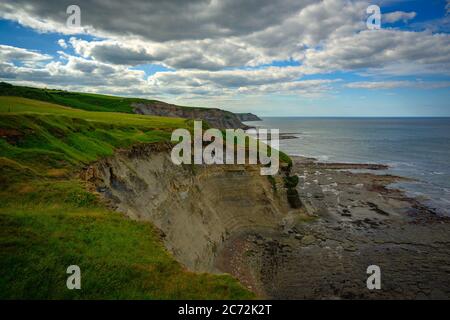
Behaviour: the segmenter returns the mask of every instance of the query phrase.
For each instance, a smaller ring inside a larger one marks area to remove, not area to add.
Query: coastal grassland
[[[107,112],[134,113],[132,105],[134,103],[152,104],[162,102],[155,100],[123,97],[90,93],[70,92],[63,90],[17,86],[4,82],[0,82],[0,96],[7,96],[27,98],[39,101],[46,102],[88,111]],[[178,106],[179,108],[200,109],[204,109],[197,107]]]
[[[125,98],[113,96],[95,94],[71,92],[61,90],[37,88],[20,86],[16,86],[6,83],[0,83],[0,96],[13,96],[33,99],[35,100],[53,103],[78,109],[81,109],[89,111],[114,112],[133,113],[131,105],[132,102],[138,102],[142,99]]]
[[[117,299],[229,299],[252,298],[253,294],[245,289],[232,276],[191,273],[185,270],[165,249],[156,229],[149,223],[132,221],[119,214],[108,209],[92,194],[88,192],[76,174],[86,164],[112,154],[114,150],[135,144],[169,141],[172,129],[191,126],[183,119],[145,116],[77,110],[45,102],[9,96],[0,99],[0,299]],[[74,264],[80,266],[82,274],[82,290],[68,290],[66,286],[66,267]]]

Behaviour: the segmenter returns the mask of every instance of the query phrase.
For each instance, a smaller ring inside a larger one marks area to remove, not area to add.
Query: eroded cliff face
[[[281,183],[276,192],[266,176],[261,176],[258,166],[237,165],[179,166],[172,163],[168,145],[137,145],[129,150],[120,150],[113,156],[102,160],[90,166],[83,172],[83,177],[109,204],[133,219],[150,221],[162,231],[164,241],[167,247],[179,261],[191,270],[215,272],[214,261],[216,254],[225,241],[234,233],[245,230],[272,229],[277,227],[290,210]],[[282,181],[281,178],[274,181]]]

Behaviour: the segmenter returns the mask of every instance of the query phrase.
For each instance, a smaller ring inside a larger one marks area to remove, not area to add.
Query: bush
[[[290,188],[294,188],[298,185],[299,179],[297,175],[293,175],[295,176],[290,176],[284,177],[284,181],[285,187],[289,189]]]
[[[292,188],[287,190],[287,198],[289,203],[292,208],[298,208],[302,207],[302,204],[297,190]]]

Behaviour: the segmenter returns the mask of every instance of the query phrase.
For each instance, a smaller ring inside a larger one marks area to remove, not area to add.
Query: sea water
[[[278,128],[281,134],[296,135],[297,139],[280,140],[280,149],[288,154],[315,157],[321,161],[334,162],[374,163],[387,164],[389,168],[386,173],[412,178],[416,182],[398,183],[393,186],[404,190],[410,196],[417,197],[441,214],[450,215],[450,118],[321,118],[299,117],[263,117],[263,121],[245,122],[249,125],[266,128]]]

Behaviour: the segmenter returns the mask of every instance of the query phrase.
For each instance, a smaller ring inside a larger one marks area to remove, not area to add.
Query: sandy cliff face
[[[162,231],[165,244],[178,260],[192,270],[215,272],[214,261],[217,252],[226,240],[235,232],[261,228],[275,229],[290,210],[282,186],[275,192],[268,178],[260,175],[259,167],[239,165],[189,166],[176,166],[172,162],[166,145],[144,145],[117,152],[114,156],[98,162],[87,169],[83,175],[90,185],[121,212],[134,219],[151,221]]]

